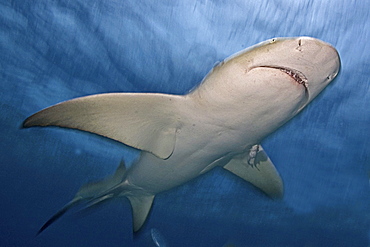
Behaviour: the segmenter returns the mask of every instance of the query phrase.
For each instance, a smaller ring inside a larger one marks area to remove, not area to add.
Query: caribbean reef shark
[[[155,93],[107,93],[78,98],[57,104],[36,113],[24,121],[23,127],[42,126],[56,126],[81,130],[94,133],[142,150],[140,157],[128,170],[122,162],[113,176],[104,180],[82,186],[73,199],[42,226],[40,233],[72,207],[82,202],[93,205],[114,197],[127,197],[131,203],[133,216],[133,230],[138,231],[145,222],[156,194],[183,184],[216,167],[221,167],[254,185],[272,198],[281,198],[283,194],[283,181],[270,159],[260,145],[261,141],[297,114],[323,90],[336,76],[340,68],[340,59],[338,53],[334,47],[320,40],[308,37],[295,37],[293,38],[276,38],[263,42],[233,55],[214,67],[203,80],[199,86],[185,95],[174,95]]]

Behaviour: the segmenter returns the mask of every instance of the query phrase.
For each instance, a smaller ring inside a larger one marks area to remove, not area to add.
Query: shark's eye
[[[337,73],[333,73],[329,75],[325,78],[328,80],[331,80],[335,78],[336,74]]]

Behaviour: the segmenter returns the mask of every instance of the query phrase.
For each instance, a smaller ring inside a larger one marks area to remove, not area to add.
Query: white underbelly
[[[139,188],[149,193],[154,194],[171,189],[197,177],[205,171],[208,171],[214,167],[226,165],[227,163],[236,153],[244,151],[246,145],[235,145],[235,138],[231,139],[220,137],[223,141],[217,140],[209,141],[213,138],[204,138],[208,136],[203,134],[203,138],[197,142],[193,143],[187,142],[187,140],[193,140],[197,138],[180,139],[181,142],[177,142],[175,150],[171,157],[165,160],[157,157],[150,153],[143,152],[139,160],[128,170],[126,179],[129,184]],[[245,144],[246,140],[244,139],[240,142]]]
[[[163,160],[149,153],[143,153],[137,163],[132,166],[128,171],[126,179],[131,184],[147,192],[155,194],[160,192],[165,191],[180,185],[198,176],[202,170],[212,163],[212,157],[192,157],[180,159],[176,159],[176,157],[170,158],[166,160]]]

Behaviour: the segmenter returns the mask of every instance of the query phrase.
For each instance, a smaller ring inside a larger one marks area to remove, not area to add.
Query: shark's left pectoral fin
[[[228,170],[236,175],[249,182],[260,189],[269,196],[273,198],[282,198],[284,192],[282,179],[271,161],[260,145],[255,145],[248,153],[234,157],[229,163],[224,166],[225,169]]]
[[[25,120],[22,127],[43,126],[57,126],[82,130],[90,132],[116,140],[130,146],[152,153],[158,157],[165,159],[169,157],[173,152],[176,138],[177,122],[177,108],[183,97],[179,96],[162,94],[117,93],[101,94],[79,98],[60,103],[36,113]]]

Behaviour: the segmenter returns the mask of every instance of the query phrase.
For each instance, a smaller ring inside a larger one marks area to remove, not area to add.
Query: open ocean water
[[[313,1],[281,0],[223,0],[173,0],[153,1],[121,0],[100,1],[96,0],[0,0],[0,242],[0,246],[158,246],[162,247],[197,246],[228,247],[259,246],[298,246],[302,247],[331,246],[370,247],[370,237],[370,1],[340,0]],[[36,237],[36,233],[46,220],[72,198],[82,184],[91,181],[98,180],[114,172],[122,158],[130,165],[138,156],[138,151],[107,139],[79,131],[54,128],[20,129],[23,119],[43,108],[76,97],[109,92],[154,92],[184,94],[195,86],[217,62],[241,50],[271,37],[311,36],[330,43],[338,49],[343,66],[339,75],[304,111],[262,143],[283,178],[285,185],[285,199],[273,201],[252,186],[220,169],[216,169],[182,186],[158,195],[146,223],[140,232],[133,235],[130,203],[125,199],[114,199],[92,210],[67,214]]]

